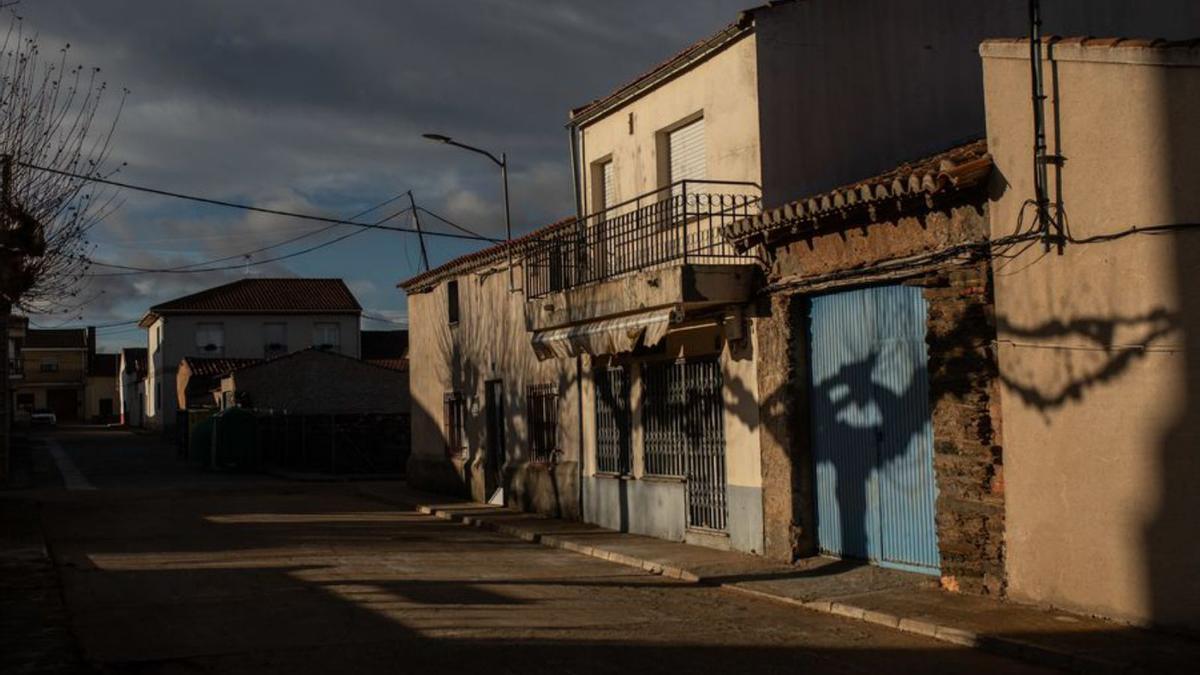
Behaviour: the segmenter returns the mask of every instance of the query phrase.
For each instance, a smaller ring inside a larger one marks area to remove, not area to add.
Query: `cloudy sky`
[[[421,139],[422,132],[439,132],[510,156],[514,230],[519,233],[573,212],[565,121],[568,109],[607,93],[688,44],[732,21],[749,0],[282,0],[24,0],[16,7],[24,31],[36,33],[44,51],[70,44],[69,61],[100,69],[111,88],[131,90],[114,141],[121,181],[289,210],[347,217],[412,189],[418,203],[463,225],[495,236],[503,233],[499,171],[484,158]],[[410,235],[365,230],[325,249],[284,261],[206,274],[92,276],[82,291],[83,309],[58,316],[32,317],[41,326],[107,324],[138,318],[152,304],[245,275],[344,277],[370,315],[403,321],[405,302],[395,283],[419,271],[418,243]],[[231,210],[127,192],[121,209],[93,232],[94,259],[144,267],[174,266],[251,251],[322,227],[318,224]],[[101,344],[108,348],[144,343],[144,335],[132,325],[101,329]],[[479,247],[472,242],[429,241],[433,265]],[[284,254],[355,231],[344,225],[250,259]],[[365,218],[381,217],[404,205],[396,202]],[[390,328],[385,322],[366,322],[365,328]],[[407,215],[392,223],[410,225]]]

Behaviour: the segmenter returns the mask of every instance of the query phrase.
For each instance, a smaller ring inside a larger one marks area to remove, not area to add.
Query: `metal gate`
[[[934,519],[935,492],[925,336],[927,307],[920,288],[891,286],[850,291],[814,298],[810,310],[813,455],[816,463],[817,535],[820,548],[830,554],[874,560],[883,565],[935,574],[941,566]]]
[[[723,531],[727,528],[727,511],[725,447],[723,424],[722,378],[719,362],[715,359],[649,363],[643,367],[643,413],[646,473],[661,475],[682,475],[686,483],[687,527]]]
[[[603,473],[623,475],[631,473],[631,441],[630,382],[624,367],[598,367],[594,372],[597,470]]]

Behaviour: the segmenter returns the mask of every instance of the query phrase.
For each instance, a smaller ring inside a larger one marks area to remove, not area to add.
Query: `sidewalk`
[[[548,518],[504,508],[425,495],[398,486],[363,485],[359,493],[386,502],[401,503],[437,517],[507,534],[530,542],[580,553],[685,581],[704,584],[820,612],[835,614],[1067,670],[1090,673],[1193,672],[1200,661],[1200,642],[1077,615],[940,590],[932,578],[868,565],[823,558],[810,559],[794,565],[777,564],[754,556],[621,533],[582,523]]]

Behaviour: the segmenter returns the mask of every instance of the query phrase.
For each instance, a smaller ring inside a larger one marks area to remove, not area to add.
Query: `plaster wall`
[[[985,122],[979,62],[973,57],[980,42],[988,37],[1015,37],[1029,34],[1026,2],[964,2],[960,0],[858,0],[854,2],[811,0],[755,10],[758,51],[758,106],[761,121],[763,202],[769,209],[795,198],[824,191],[894,167],[898,162],[928,155],[984,134]],[[1042,0],[1045,33],[1064,35],[1129,35],[1184,39],[1194,37],[1200,18],[1200,4],[1190,0]]]
[[[1200,54],[1193,50],[1058,44],[1046,62],[1050,153],[1064,156],[1062,167],[1050,167],[1051,200],[1073,239],[1059,254],[1036,245],[1012,260],[996,264],[995,282],[1002,406],[1004,411],[1007,571],[1010,596],[1135,622],[1200,629],[1200,547],[1195,544],[1194,516],[1200,509],[1200,455],[1195,451],[1200,437],[1200,296],[1191,278],[1200,261],[1200,192],[1193,187],[1200,170]],[[1034,192],[1031,171],[1032,121],[1027,43],[985,43],[982,48],[989,148],[995,159],[998,197],[990,209],[992,238],[1012,233]],[[1116,235],[1149,226],[1168,226],[1158,234]]]
[[[465,495],[484,502],[495,486],[487,465],[485,390],[487,381],[502,380],[504,393],[504,433],[508,460],[505,470],[508,502],[528,509],[579,518],[578,446],[578,387],[574,360],[536,360],[526,328],[524,293],[508,291],[508,274],[502,266],[457,276],[460,320],[452,325],[448,319],[448,285],[444,280],[429,292],[408,295],[410,323],[410,378],[412,398],[413,451],[409,463],[409,480],[414,486]],[[564,452],[555,466],[530,461],[526,388],[536,384],[555,384],[559,395],[558,447]],[[467,456],[447,456],[443,398],[449,392],[461,392],[467,401],[466,428]],[[512,276],[518,280],[523,278],[519,263]]]
[[[709,179],[760,182],[760,148],[758,128],[756,36],[748,33],[706,60],[649,91],[583,126],[580,153],[584,215],[599,210],[594,187],[599,183],[594,171],[600,160],[611,159],[616,187],[613,203],[621,203],[667,185],[662,133],[700,116],[704,118],[707,173]],[[721,187],[720,192],[737,191]]]

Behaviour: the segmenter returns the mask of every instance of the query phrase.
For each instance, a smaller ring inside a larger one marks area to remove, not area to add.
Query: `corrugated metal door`
[[[925,332],[927,307],[920,288],[890,286],[856,290],[814,298],[810,311],[813,450],[816,464],[817,534],[821,550],[834,555],[864,558],[902,569],[936,573],[940,566],[934,517],[936,493],[932,460],[932,429],[930,420]]]

